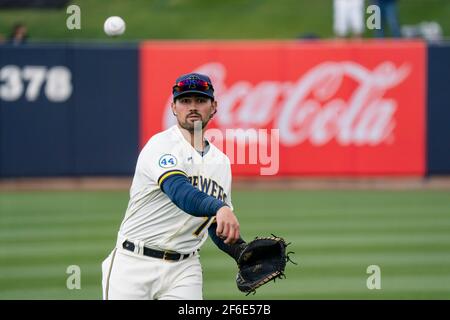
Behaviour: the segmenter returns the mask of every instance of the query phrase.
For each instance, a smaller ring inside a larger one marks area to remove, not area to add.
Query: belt
[[[165,260],[178,261],[183,260],[192,255],[190,254],[183,254],[166,251],[161,251],[152,249],[145,247],[143,249],[143,255],[147,256],[161,259]],[[124,241],[122,245],[123,249],[134,252],[135,248],[135,244],[129,241]],[[196,252],[191,253],[195,255]]]

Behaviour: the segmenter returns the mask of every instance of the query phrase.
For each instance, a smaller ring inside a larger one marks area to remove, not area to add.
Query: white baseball
[[[109,36],[115,36],[122,35],[125,31],[126,27],[125,22],[121,17],[117,16],[111,16],[105,20],[104,27],[104,32]]]

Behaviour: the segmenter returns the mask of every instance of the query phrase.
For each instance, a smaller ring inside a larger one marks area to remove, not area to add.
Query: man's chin
[[[187,130],[191,132],[194,132],[195,126],[195,122],[200,120],[194,119],[196,120],[189,120],[189,119],[183,123],[180,123],[180,125],[182,128]],[[202,129],[204,129],[206,127],[207,123],[202,122]]]
[[[194,131],[194,122],[186,120],[186,121],[182,123],[180,121],[179,124],[183,129],[193,132],[191,131]]]

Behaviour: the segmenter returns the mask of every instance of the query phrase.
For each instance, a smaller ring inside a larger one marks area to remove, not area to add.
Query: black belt
[[[165,251],[160,251],[144,247],[143,250],[143,254],[146,256],[157,258],[165,260],[178,261],[183,260],[189,257],[192,254],[183,254]],[[124,241],[122,247],[126,250],[134,252],[135,248],[135,244],[129,241]],[[192,253],[195,254],[195,252]]]

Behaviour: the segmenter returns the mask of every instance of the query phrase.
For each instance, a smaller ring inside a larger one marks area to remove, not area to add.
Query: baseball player
[[[236,259],[241,245],[245,244],[240,235],[238,220],[233,212],[231,197],[231,175],[230,162],[227,156],[204,138],[203,130],[217,111],[217,102],[214,97],[214,89],[209,77],[201,74],[191,73],[179,77],[173,87],[172,111],[177,120],[177,124],[151,137],[140,153],[130,191],[130,200],[118,234],[116,246],[102,264],[103,299],[202,299],[202,270],[199,258],[199,250],[209,235],[218,247]]]

